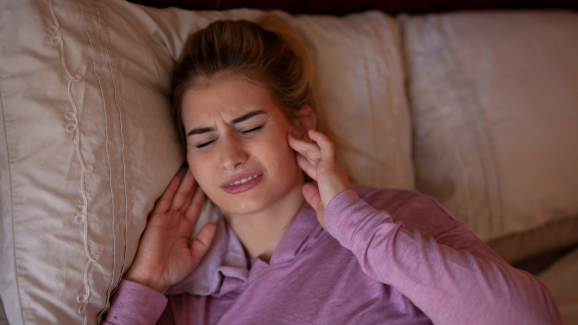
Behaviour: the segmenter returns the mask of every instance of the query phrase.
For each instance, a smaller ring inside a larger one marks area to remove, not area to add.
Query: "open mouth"
[[[254,172],[250,173],[246,173],[230,179],[220,186],[224,191],[230,194],[235,194],[247,191],[258,185],[262,179],[263,175],[264,174]]]
[[[257,173],[256,175],[250,176],[239,181],[236,181],[232,183],[225,185],[227,187],[233,186],[235,185],[239,185],[258,177],[259,176]]]

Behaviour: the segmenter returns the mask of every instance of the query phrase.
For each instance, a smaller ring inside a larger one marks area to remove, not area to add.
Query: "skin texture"
[[[244,215],[255,214],[265,210],[272,209],[290,199],[287,195],[292,195],[304,183],[299,177],[300,171],[296,164],[294,151],[288,146],[286,137],[294,128],[264,89],[260,86],[231,77],[218,79],[209,85],[196,90],[190,90],[185,94],[183,102],[183,120],[186,132],[199,127],[208,127],[214,130],[201,134],[187,136],[187,160],[195,178],[208,196],[226,215]],[[225,192],[221,187],[227,180],[246,172],[252,172],[263,175],[260,183],[249,191],[232,195]],[[233,125],[232,120],[245,114],[257,110],[265,112]],[[197,147],[205,144],[201,149]]]
[[[187,248],[187,241],[202,204],[204,193],[221,208],[225,219],[242,243],[248,257],[256,257],[268,262],[284,233],[301,207],[304,198],[316,210],[319,223],[326,228],[323,216],[326,205],[339,193],[351,187],[343,168],[335,162],[333,143],[322,133],[315,131],[316,116],[309,106],[302,107],[293,123],[288,120],[264,87],[232,76],[226,76],[208,81],[188,91],[183,98],[183,122],[187,135],[193,130],[202,130],[187,136],[187,160],[191,169],[180,184],[177,178],[173,179],[157,204],[145,230],[134,262],[124,278],[150,287],[160,292],[178,282],[194,269],[209,247],[215,231],[215,225],[210,223],[203,228],[191,246]],[[250,189],[236,194],[227,193],[222,186],[229,183],[230,178],[247,173],[261,175],[259,183]],[[302,171],[306,172],[318,184],[304,183]],[[234,120],[256,110],[260,113],[240,121]]]
[[[191,173],[187,172],[181,183],[176,175],[172,180],[155,206],[142,237],[139,246],[135,259],[124,277],[125,279],[145,285],[160,292],[183,279],[188,274],[193,271],[210,245],[216,229],[216,225],[212,223],[206,224],[201,230],[190,247],[187,246],[188,240],[196,220],[201,210],[204,197],[203,191],[197,185]]]
[[[350,183],[342,166],[335,161],[335,156],[334,145],[329,138],[322,133],[314,130],[308,130],[308,135],[312,142],[299,140],[289,134],[288,139],[288,143],[297,153],[296,160],[301,169],[317,182],[317,184],[307,183],[302,188],[302,193],[309,204],[315,209],[319,223],[327,231],[324,218],[324,213],[325,209],[329,203],[335,196],[343,191],[352,189]]]
[[[293,132],[294,128],[263,87],[234,77],[224,77],[187,92],[183,99],[183,121],[186,133],[196,128],[211,128],[209,132],[187,136],[187,160],[195,178],[210,199],[220,208],[229,225],[238,236],[250,257],[261,257],[264,261],[268,259],[303,202],[301,188],[304,182],[302,174],[295,161],[295,153],[287,144],[287,134]],[[247,191],[235,194],[228,194],[222,187],[230,178],[247,173],[262,175],[258,185]],[[264,112],[238,123],[232,123],[235,119],[255,111]]]

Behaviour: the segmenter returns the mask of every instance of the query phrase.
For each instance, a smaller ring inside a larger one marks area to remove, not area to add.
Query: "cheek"
[[[276,132],[276,134],[267,136],[265,143],[261,143],[260,150],[272,168],[279,169],[285,173],[289,172],[292,166],[297,166],[295,159],[295,152],[288,145],[286,133],[282,132]]]
[[[187,161],[192,174],[197,182],[204,190],[209,188],[210,182],[208,175],[210,175],[209,171],[211,164],[203,163],[207,159],[204,159],[198,155],[194,155],[190,153],[187,153]]]

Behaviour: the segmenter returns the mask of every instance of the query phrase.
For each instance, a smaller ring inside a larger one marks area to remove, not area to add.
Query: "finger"
[[[194,224],[196,221],[201,211],[205,195],[204,191],[198,186],[195,192],[190,205],[184,214],[186,218],[188,218]]]
[[[325,228],[324,217],[324,208],[318,187],[312,183],[307,183],[303,185],[302,190],[305,199],[313,208],[316,212],[319,221],[321,225]]]
[[[327,161],[333,161],[334,157],[334,145],[332,141],[328,137],[322,133],[314,130],[309,130],[308,134],[312,140],[316,142],[320,149],[321,158]]]
[[[321,158],[320,154],[320,149],[318,145],[314,143],[302,141],[297,139],[290,135],[288,135],[288,142],[291,148],[302,155],[313,163]]]
[[[304,197],[309,204],[317,211],[317,208],[321,205],[322,208],[322,204],[320,195],[318,187],[312,183],[307,183],[303,185],[302,190]]]
[[[297,153],[296,158],[297,163],[299,166],[308,176],[317,181],[317,171],[314,165],[313,165],[305,158],[301,155],[302,154]]]
[[[171,202],[180,182],[178,176],[174,176],[161,196],[154,209],[152,214],[162,213],[166,212],[169,208],[171,206]]]
[[[171,205],[171,209],[180,210],[186,201],[186,200],[194,186],[195,182],[194,177],[188,169],[172,201]]]
[[[301,140],[308,141],[308,139],[304,139],[304,138],[306,135],[304,131],[300,129],[296,128],[289,133],[289,135],[290,135],[294,138],[298,140]]]
[[[190,248],[189,249],[192,257],[196,266],[198,264],[210,246],[215,234],[216,229],[216,225],[213,223],[206,223],[200,231],[195,238]]]
[[[309,152],[314,153],[318,151],[318,146],[314,143],[297,139],[291,135],[288,135],[288,142],[290,146],[291,147],[295,150],[299,152]]]

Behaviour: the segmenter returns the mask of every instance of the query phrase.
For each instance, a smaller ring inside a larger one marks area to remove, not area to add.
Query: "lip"
[[[256,186],[261,181],[263,174],[260,172],[254,171],[256,172],[249,172],[240,174],[234,177],[227,180],[219,186],[225,191],[230,194],[235,194],[246,191]],[[246,183],[230,186],[225,185],[233,183],[239,181],[248,177],[252,176],[257,174],[258,176],[249,181],[245,182]]]

